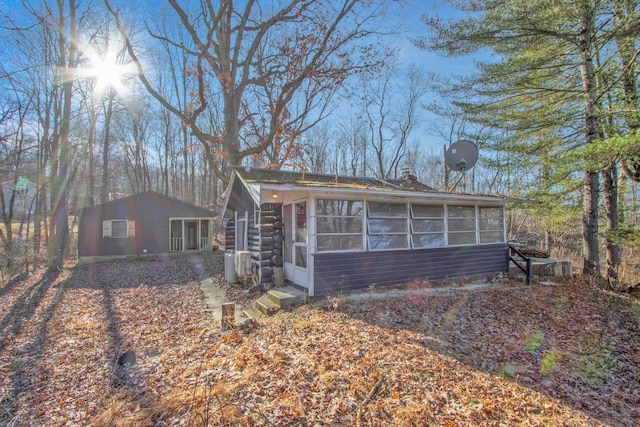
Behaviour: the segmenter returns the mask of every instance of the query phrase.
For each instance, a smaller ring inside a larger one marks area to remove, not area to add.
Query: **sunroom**
[[[376,286],[385,286],[507,271],[507,251],[502,197],[438,192],[411,179],[379,180],[372,178],[333,176],[269,170],[236,168],[225,201],[227,225],[227,250],[245,250],[251,255],[254,280],[272,287],[277,269],[281,269],[285,280],[304,289],[311,295],[321,295]]]

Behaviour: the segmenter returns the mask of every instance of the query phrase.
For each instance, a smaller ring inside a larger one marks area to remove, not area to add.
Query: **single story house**
[[[234,166],[224,201],[223,218],[226,222],[225,250],[236,251],[236,270],[238,254],[250,258],[251,272],[255,281],[268,287],[279,281],[274,278],[281,277],[315,296],[367,288],[373,285],[379,287],[413,282],[506,272],[508,265],[508,247],[505,236],[504,197],[439,192],[417,181],[415,176],[406,173],[401,179],[383,179],[315,174]]]
[[[78,226],[78,262],[84,262],[141,254],[164,254],[189,251],[210,251],[212,246],[212,225],[215,214],[211,211],[153,191],[148,191],[80,210]]]

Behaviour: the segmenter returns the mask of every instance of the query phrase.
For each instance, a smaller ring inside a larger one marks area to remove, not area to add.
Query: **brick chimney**
[[[417,181],[417,177],[411,173],[410,169],[403,169],[402,176],[401,174],[400,179],[413,182],[416,181]]]

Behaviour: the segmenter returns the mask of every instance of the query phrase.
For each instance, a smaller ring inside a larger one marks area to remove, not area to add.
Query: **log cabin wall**
[[[259,284],[268,289],[274,286],[274,267],[282,267],[282,204],[265,203],[261,205],[259,213],[258,226],[250,235],[250,240],[249,244],[256,277]]]
[[[224,238],[225,246],[225,251],[235,251],[235,221],[232,217],[231,219],[227,220],[225,224],[225,240]]]

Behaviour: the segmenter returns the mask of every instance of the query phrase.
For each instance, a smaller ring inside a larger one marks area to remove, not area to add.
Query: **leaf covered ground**
[[[640,308],[635,300],[598,291],[576,280],[553,286],[524,287],[503,283],[471,291],[454,290],[432,294],[417,286],[409,286],[400,298],[377,298],[374,290],[355,301],[345,296],[336,296],[260,319],[251,330],[221,331],[206,305],[200,282],[209,277],[228,290],[228,297],[246,303],[244,293],[223,283],[222,253],[204,254],[206,271],[197,267],[185,256],[73,266],[59,271],[16,276],[0,288],[0,425],[31,426],[84,425],[107,426],[241,425],[312,426],[504,426],[521,425],[600,426],[637,426],[640,422]],[[135,352],[135,364],[120,366],[117,358],[127,350]]]

